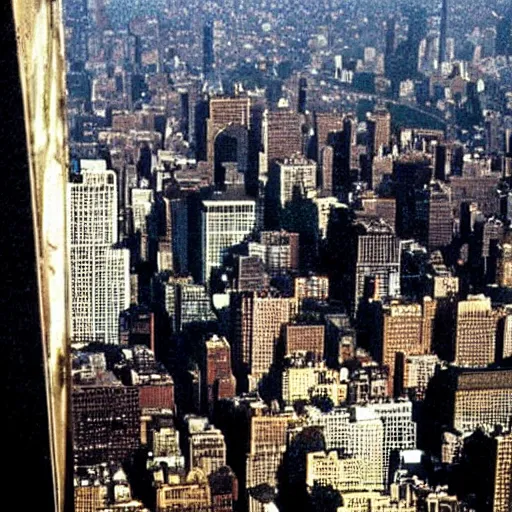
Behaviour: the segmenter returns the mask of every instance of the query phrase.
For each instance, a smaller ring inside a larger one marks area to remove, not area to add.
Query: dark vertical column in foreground
[[[27,510],[54,511],[50,452],[39,313],[35,255],[28,162],[22,97],[20,85],[15,33],[11,1],[0,2],[0,46],[1,50],[0,71],[0,166],[2,178],[0,184],[0,373],[1,388],[0,413],[2,419],[2,457],[4,470],[2,479],[3,499],[11,498],[16,508]]]

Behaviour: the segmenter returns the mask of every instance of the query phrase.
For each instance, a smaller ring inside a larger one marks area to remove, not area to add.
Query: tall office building
[[[494,451],[494,470],[493,512],[506,512],[512,505],[512,433],[494,437]]]
[[[441,181],[445,181],[451,172],[451,160],[452,148],[446,144],[440,143],[435,146],[434,157],[434,179]]]
[[[126,474],[118,463],[109,462],[96,465],[80,467],[75,467],[74,490],[74,506],[73,510],[76,512],[86,512],[112,510],[136,512],[149,512],[149,509],[144,506],[141,501],[137,500],[132,497],[132,491]]]
[[[283,327],[284,349],[284,354],[288,356],[292,356],[300,353],[304,354],[309,353],[313,355],[315,360],[320,361],[324,359],[324,343],[325,329],[323,325],[290,324]]]
[[[139,389],[135,386],[124,386],[112,377],[111,381],[104,379],[100,381],[96,380],[74,386],[72,394],[73,440],[74,455],[75,463],[79,465],[99,464],[108,461],[123,461],[126,457],[134,455],[140,443],[140,418]]]
[[[357,215],[358,219],[371,218],[377,219],[380,218],[386,222],[391,227],[395,230],[396,222],[396,198],[389,198],[377,197],[372,193],[367,193],[361,197],[362,211],[357,210]]]
[[[307,93],[308,85],[307,80],[304,76],[299,79],[298,102],[297,109],[300,114],[305,114],[307,109]]]
[[[504,166],[505,164],[504,175],[506,177],[510,177],[512,174],[512,129],[508,128],[505,131],[505,159]]]
[[[316,362],[308,360],[303,354],[286,358],[286,366],[281,378],[281,398],[284,404],[291,405],[298,401],[308,401],[317,397],[322,399],[329,398],[336,407],[347,400],[347,389],[348,387],[346,382],[340,382],[340,375],[338,371],[327,368],[324,362]]]
[[[512,435],[511,431],[486,433],[477,431],[464,440],[462,474],[467,492],[473,496],[477,510],[487,510],[491,512],[510,512],[512,504]]]
[[[116,174],[112,171],[85,171],[68,184],[68,209],[69,229],[68,234],[71,282],[71,303],[70,314],[71,338],[73,342],[86,342],[119,343],[119,314],[130,306],[129,250],[114,247],[118,240],[118,220]]]
[[[162,305],[169,317],[170,326],[172,330],[177,330],[179,326],[179,320],[178,316],[179,310],[178,295],[180,286],[186,284],[193,284],[193,280],[192,277],[176,277],[170,276],[167,282],[162,283]]]
[[[210,278],[213,269],[221,267],[228,252],[233,246],[243,241],[256,227],[256,202],[253,198],[247,197],[241,188],[234,188],[222,193],[217,191],[210,199],[202,201],[201,224],[202,274],[202,282],[207,282]]]
[[[135,234],[138,232],[148,234],[148,218],[151,212],[154,201],[153,192],[151,189],[137,188],[131,188],[132,231]]]
[[[368,489],[368,482],[364,481],[365,466],[369,463],[367,461],[352,457],[340,457],[337,451],[333,450],[329,452],[311,452],[307,454],[306,471],[306,483],[310,489],[316,484],[323,486],[331,486],[336,490],[341,492],[348,491],[362,491]]]
[[[497,271],[496,282],[499,286],[504,287],[512,287],[512,244],[504,243],[501,248],[501,252],[498,259],[497,266]]]
[[[185,275],[188,271],[188,215],[187,202],[185,197],[162,197],[162,228],[159,239],[158,248],[158,266],[160,271],[170,270],[179,275]]]
[[[316,145],[316,160],[320,168],[319,177],[319,185],[323,193],[328,194],[332,194],[333,190],[333,177],[335,158],[335,147],[339,146],[341,138],[341,133],[343,129],[343,114],[334,112],[315,112],[314,117],[314,125]]]
[[[317,158],[317,162],[320,162],[320,157],[322,152],[325,147],[335,145],[336,139],[343,130],[343,116],[341,113],[333,112],[315,112],[314,117],[314,124],[316,136],[317,152],[316,150]]]
[[[266,130],[264,130],[264,146],[268,164],[269,165],[277,159],[291,158],[294,155],[302,152],[301,115],[291,110],[268,111],[266,122]]]
[[[238,172],[245,176],[249,163],[249,131],[251,123],[250,109],[251,101],[247,96],[231,98],[225,98],[215,97],[210,99],[208,104],[209,114],[206,123],[206,156],[208,164],[214,172],[215,181],[219,183],[224,181],[222,175],[225,171],[225,163],[236,163],[236,168]]]
[[[393,68],[393,59],[396,49],[397,38],[396,37],[396,20],[393,16],[386,21],[385,48],[385,71],[386,77],[390,78],[391,72]]]
[[[488,153],[493,154],[501,153],[503,150],[503,134],[501,130],[501,125],[502,121],[499,112],[493,111],[488,111],[484,120],[485,136],[485,146]]]
[[[270,414],[268,410],[264,409],[250,419],[249,451],[246,458],[246,489],[249,490],[263,484],[271,486],[276,486],[278,482],[278,477],[277,473],[283,459],[287,444],[287,432],[289,424],[294,418],[293,413],[284,413]],[[248,512],[261,512],[265,510],[262,504],[251,496],[249,500]]]
[[[282,326],[290,322],[297,311],[297,303],[295,299],[251,292],[231,293],[230,308],[233,330],[231,339],[233,352],[234,367],[237,379],[249,377],[249,387],[254,388],[262,376],[267,374],[274,360],[274,355],[281,333]]]
[[[131,232],[137,236],[138,240],[138,260],[146,262],[150,260],[150,239],[155,236],[156,220],[152,215],[154,200],[153,192],[151,189],[133,188],[131,191],[131,209],[132,227]]]
[[[230,398],[236,395],[236,381],[233,375],[231,367],[231,348],[226,338],[213,335],[204,342],[201,364],[200,362],[202,386],[202,397],[203,409],[207,411],[210,415],[213,411],[216,401],[225,398]]]
[[[260,242],[249,242],[248,246],[249,256],[257,256],[262,260],[269,275],[273,277],[290,272],[297,272],[299,269],[299,233],[291,233],[284,231],[263,231],[260,235]]]
[[[430,380],[435,373],[436,366],[441,362],[437,355],[433,354],[413,355],[405,355],[399,356],[399,370],[402,380],[400,387],[399,394],[405,394],[413,401],[420,401],[424,400],[428,385]]]
[[[156,497],[156,512],[167,512],[170,510],[193,510],[197,512],[209,512],[211,509],[211,503],[210,488],[208,484],[208,480],[203,471],[199,468],[193,468],[186,474],[171,474],[166,478],[163,473],[159,482],[155,489]]]
[[[261,291],[268,286],[268,277],[265,271],[265,265],[259,256],[250,256],[236,255],[234,263],[234,287],[236,291]]]
[[[214,42],[214,25],[212,21],[209,21],[203,25],[203,72],[206,76],[210,74],[214,71],[215,65]]]
[[[388,370],[380,364],[375,362],[366,363],[366,364],[351,374],[348,386],[348,403],[355,405],[363,405],[375,401],[383,399],[389,399],[388,386]],[[341,363],[348,358],[345,354],[341,353],[338,359]],[[339,344],[341,351],[344,349],[343,342]]]
[[[397,300],[379,307],[378,318],[371,343],[371,349],[375,358],[389,368],[388,388],[389,392],[397,391],[395,376],[401,381],[403,376],[396,374],[397,356],[400,353],[407,355],[421,355],[430,353],[432,340],[432,326],[435,314],[435,302],[426,296],[422,304],[408,304]]]
[[[341,151],[341,167],[335,176],[334,183],[334,187],[335,189],[341,185],[346,185],[352,181],[353,173],[355,171],[359,171],[360,167],[359,153],[357,143],[357,121],[353,114],[345,116],[343,123],[343,129],[340,147]]]
[[[411,402],[403,400],[394,401],[378,402],[367,404],[364,409],[375,413],[381,420],[383,424],[383,443],[382,447],[385,485],[392,481],[393,475],[393,470],[398,469],[392,465],[392,456],[402,450],[412,449],[416,448],[416,424],[413,420],[413,407]]]
[[[507,429],[512,421],[512,369],[493,369],[489,368],[479,369],[449,367],[438,369],[432,379],[427,392],[426,401],[429,413],[434,419],[436,424],[444,428],[454,429],[462,433],[472,432],[479,427],[491,432],[497,425]]]
[[[190,324],[200,322],[204,323],[217,320],[213,311],[210,297],[204,285],[188,283],[181,283],[177,285],[176,319],[176,327],[179,332]]]
[[[333,194],[333,180],[334,158],[334,150],[332,146],[325,146],[321,151],[319,159],[320,173],[319,171],[320,182],[319,186],[322,193],[328,196]]]
[[[367,125],[369,141],[369,153],[371,157],[375,155],[381,155],[383,151],[389,149],[391,142],[391,115],[389,111],[383,108],[377,108],[367,121]]]
[[[446,185],[439,181],[432,181],[425,190],[420,193],[420,201],[416,203],[417,209],[417,224],[423,233],[419,233],[419,238],[426,243],[427,248],[431,251],[447,247],[452,242],[453,234],[453,223],[452,212],[451,191]]]
[[[202,469],[205,475],[208,476],[226,465],[226,446],[224,436],[220,430],[216,429],[210,424],[205,429],[191,434],[189,438],[189,463],[191,469],[196,468]]]
[[[412,418],[412,403],[407,401],[387,401],[370,403],[363,406],[353,406],[349,408],[336,408],[327,413],[321,413],[316,409],[307,407],[308,423],[322,427],[327,450],[336,449],[342,449],[346,455],[366,462],[366,466],[362,466],[366,489],[383,489],[389,481],[389,474],[392,464],[392,455],[401,450],[414,448],[416,444],[416,425]]]
[[[302,301],[309,298],[316,299],[320,301],[326,301],[329,297],[329,279],[327,276],[313,275],[308,276],[298,277],[294,278],[294,294],[298,301]]]
[[[362,407],[354,407],[350,409],[342,408],[336,408],[327,413],[322,413],[314,407],[307,407],[308,425],[322,427],[327,450],[339,449],[347,455],[364,462],[361,468],[362,478],[366,489],[380,490],[384,488],[384,454],[383,450],[384,442],[384,428],[383,423],[376,412]]]
[[[491,299],[482,295],[473,296],[469,295],[466,301],[460,301],[457,306],[457,311],[454,358],[455,363],[461,366],[484,367],[494,362],[496,354],[496,334],[498,318],[500,313],[492,308],[491,303]]]
[[[447,36],[448,14],[448,0],[442,0],[440,28],[439,53],[439,67],[443,63],[447,61]]]
[[[278,188],[276,192],[282,207],[285,207],[288,202],[292,200],[297,190],[302,197],[306,197],[308,193],[316,190],[317,182],[317,167],[316,163],[300,155],[293,155],[292,157],[276,161],[275,171],[277,175],[276,184]]]
[[[353,298],[353,311],[357,311],[361,299],[364,295],[366,285],[369,278],[375,279],[375,285],[376,289],[374,295],[384,298],[391,298],[399,296],[400,292],[400,244],[392,228],[382,220],[371,220],[359,221],[356,226],[361,228],[359,233],[356,237],[357,249],[356,255]]]
[[[503,359],[512,358],[512,308],[506,305],[504,313],[505,315],[502,326],[503,341],[502,346],[502,353],[498,355]]]
[[[224,466],[208,477],[210,488],[210,492],[212,507],[212,512],[233,512],[236,503],[238,499],[238,480],[232,469],[228,466]]]
[[[481,254],[483,258],[488,258],[491,256],[493,241],[497,244],[501,245],[503,241],[505,232],[505,227],[503,222],[499,219],[495,217],[491,217],[484,222],[482,228],[482,254]]]

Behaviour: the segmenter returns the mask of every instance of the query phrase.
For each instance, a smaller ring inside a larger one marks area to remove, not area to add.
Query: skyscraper
[[[262,260],[269,275],[273,277],[284,274],[288,272],[297,272],[299,269],[299,237],[298,233],[291,233],[283,231],[264,231],[260,233],[260,242],[249,242],[248,246],[249,256],[257,256]]]
[[[508,428],[512,420],[512,369],[505,368],[501,369],[490,368],[474,369],[450,366],[446,368],[439,368],[429,384],[426,397],[429,407],[429,412],[439,427],[456,430],[462,433],[472,432],[480,426],[491,432],[499,424],[504,430]]]
[[[368,484],[363,477],[368,461],[352,457],[339,457],[338,452],[334,450],[327,452],[311,452],[307,454],[306,484],[311,488],[316,484],[324,486],[332,485],[332,487],[338,491],[347,491],[366,490]]]
[[[134,454],[140,443],[140,418],[139,389],[135,386],[124,386],[112,376],[109,380],[107,374],[104,379],[74,386],[72,395],[73,433],[75,463],[84,465],[91,464],[99,464],[109,460],[121,461],[126,457]]]
[[[221,431],[217,429],[212,425],[209,425],[202,430],[192,432],[189,438],[189,458],[190,468],[201,468],[207,477],[208,476],[226,465],[226,446],[224,437]]]
[[[213,335],[205,341],[202,350],[202,358],[200,363],[202,391],[202,399],[203,409],[208,411],[209,415],[213,412],[216,401],[220,399],[233,397],[236,393],[236,381],[233,375],[231,367],[231,351],[230,346],[226,338]]]
[[[301,115],[291,110],[278,110],[268,112],[267,121],[267,125],[264,138],[264,145],[267,157],[268,165],[277,159],[289,158],[302,151]]]
[[[286,203],[292,200],[296,191],[299,191],[303,197],[316,189],[317,181],[317,168],[316,163],[300,155],[293,155],[292,157],[276,161],[275,171],[277,175],[275,180],[278,190],[276,190],[281,206],[284,207]]]
[[[440,182],[433,182],[428,186],[427,201],[428,208],[427,217],[427,246],[430,251],[443,248],[447,246],[451,243],[453,235],[453,225],[452,212],[451,193],[450,189]]]
[[[396,19],[392,17],[386,21],[385,49],[385,73],[388,78],[393,68],[393,64],[392,60],[394,56],[396,48]]]
[[[203,73],[206,75],[211,74],[213,71],[215,66],[214,43],[214,26],[212,21],[209,21],[203,25]]]
[[[256,225],[256,200],[246,196],[240,188],[234,188],[222,193],[216,193],[209,199],[202,202],[201,226],[202,270],[202,279],[204,283],[210,279],[212,269],[221,267],[229,249],[233,246],[243,241],[244,237],[252,232]]]
[[[371,115],[367,121],[369,140],[369,149],[370,157],[382,154],[383,150],[388,149],[391,142],[391,115],[387,109],[379,108]]]
[[[217,183],[224,183],[225,168],[224,164],[230,162],[236,162],[236,170],[244,175],[248,168],[249,144],[249,131],[251,119],[250,114],[250,107],[251,101],[249,97],[224,98],[216,97],[211,99],[208,104],[208,118],[206,122],[206,158],[211,170],[214,170],[214,177]]]
[[[304,76],[299,79],[298,103],[298,112],[302,114],[306,114],[307,104],[307,91],[308,85],[307,80]]]
[[[482,295],[478,295],[474,296],[470,295],[466,301],[460,301],[457,308],[456,333],[454,359],[457,365],[464,366],[484,367],[495,361],[496,351],[496,336],[497,324],[499,312],[492,309],[491,303],[491,299]]]
[[[234,367],[237,379],[243,379],[249,377],[249,388],[254,388],[260,378],[268,372],[274,360],[275,350],[281,334],[282,326],[290,322],[297,309],[297,303],[295,299],[276,296],[270,296],[253,292],[231,293],[230,306],[232,321],[232,342]]]
[[[383,490],[384,472],[384,426],[378,414],[374,411],[364,407],[336,408],[327,413],[322,413],[314,407],[308,407],[307,412],[309,425],[322,427],[327,450],[338,449],[361,462],[361,474],[365,489]]]
[[[325,330],[323,325],[291,324],[285,326],[283,330],[284,346],[284,351],[285,355],[294,355],[300,353],[305,354],[309,352],[316,360],[321,361],[324,357],[324,342]]]
[[[356,312],[360,300],[364,295],[365,286],[369,278],[375,278],[376,294],[380,297],[397,297],[400,293],[400,255],[399,242],[392,228],[379,218],[378,220],[363,221],[359,222],[361,229],[357,237],[357,249],[355,267],[353,303],[353,308]]]
[[[249,452],[246,457],[246,489],[248,490],[262,484],[274,486],[278,483],[278,470],[286,450],[287,434],[288,426],[293,419],[293,414],[282,413],[278,414],[272,414],[266,409],[261,409],[250,420]],[[249,497],[248,512],[263,512],[263,505],[253,498]]]
[[[429,353],[431,348],[431,326],[435,310],[435,302],[433,305],[431,299],[425,299],[423,304],[406,304],[396,300],[387,305],[383,306],[379,313],[380,318],[376,324],[381,328],[376,328],[371,348],[375,358],[389,368],[388,388],[390,393],[395,389],[395,370],[397,362],[396,358],[398,353],[409,355],[420,355]]]
[[[436,144],[434,155],[434,177],[436,180],[445,181],[450,173],[451,163],[451,149],[445,144]]]
[[[475,498],[475,503],[479,509],[494,512],[510,512],[512,501],[512,432],[498,432],[488,433],[478,430],[464,440],[464,453],[463,476],[466,487]],[[479,468],[476,472],[474,468]]]
[[[118,242],[118,219],[116,174],[112,171],[84,171],[75,181],[68,183],[69,259],[71,278],[71,305],[70,312],[71,338],[73,342],[88,342],[119,343],[119,314],[130,306],[129,250],[113,246]]]
[[[162,213],[163,220],[161,228],[163,228],[158,241],[158,258],[159,270],[171,270],[180,275],[185,275],[188,270],[188,242],[187,238],[188,230],[188,215],[186,197],[162,197]]]
[[[509,8],[505,14],[499,21],[497,25],[496,46],[496,51],[497,55],[509,56],[512,55],[512,40],[511,36],[512,32],[512,10]]]
[[[332,195],[333,189],[333,173],[334,155],[334,151],[332,146],[325,146],[321,151],[319,160],[320,170],[319,177],[320,175],[320,181],[321,191],[328,196]]]
[[[317,160],[319,163],[322,150],[328,145],[333,145],[335,136],[343,130],[343,116],[341,113],[333,112],[315,112],[314,117],[314,121],[316,137],[317,155]]]
[[[379,447],[382,451],[383,456],[384,476],[384,481],[387,485],[392,479],[391,469],[397,469],[392,467],[392,455],[396,453],[400,450],[413,449],[416,447],[416,424],[413,420],[413,408],[411,402],[402,400],[396,401],[378,402],[367,405],[364,410],[375,412],[383,423],[383,445]]]
[[[440,27],[439,55],[439,66],[446,61],[447,54],[446,50],[447,42],[447,35],[448,13],[448,0],[442,0],[441,16]]]

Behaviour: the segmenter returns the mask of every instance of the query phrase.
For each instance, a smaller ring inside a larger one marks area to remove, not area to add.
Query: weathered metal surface
[[[37,257],[37,266],[43,350],[45,361],[46,382],[51,450],[56,511],[64,512],[67,475],[67,463],[69,423],[69,374],[67,304],[68,297],[66,231],[66,187],[68,163],[65,82],[65,60],[62,23],[61,0],[12,0],[15,21],[29,158],[32,201]]]

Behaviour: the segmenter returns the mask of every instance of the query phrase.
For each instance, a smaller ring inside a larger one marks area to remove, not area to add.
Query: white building
[[[319,196],[312,199],[317,209],[318,215],[318,222],[319,234],[322,239],[327,239],[327,231],[331,212],[333,208],[348,208],[348,206],[344,204],[339,202],[338,198],[331,196]]]
[[[307,454],[306,479],[307,486],[311,488],[316,484],[327,486],[331,485],[338,491],[353,491],[365,489],[365,483],[363,477],[366,467],[370,462],[352,457],[344,458],[339,456],[337,451],[334,450],[329,452],[311,452]]]
[[[224,436],[221,431],[210,425],[202,431],[193,433],[189,438],[189,459],[191,468],[199,467],[203,470],[206,476],[210,475],[222,467],[226,466],[226,446]]]
[[[382,420],[384,431],[382,450],[383,450],[384,480],[386,484],[388,483],[389,471],[392,454],[401,450],[413,449],[416,448],[416,424],[413,420],[412,415],[412,403],[409,401],[400,400],[396,401],[378,402],[369,404],[363,408],[377,415]]]
[[[345,454],[364,460],[372,461],[371,467],[375,469],[365,476],[368,487],[373,481],[374,489],[381,489],[388,481],[388,475],[392,453],[402,450],[416,448],[416,425],[412,419],[412,403],[408,401],[373,402],[364,406],[354,406],[350,408],[335,408],[329,412],[324,414],[314,407],[308,407],[307,412],[310,425],[322,426],[327,450],[342,449]],[[379,481],[374,479],[380,477]]]
[[[362,220],[358,222],[364,230],[357,238],[357,256],[355,272],[354,311],[356,311],[364,294],[366,280],[371,276],[376,280],[376,296],[384,298],[395,298],[400,296],[400,279],[401,257],[400,242],[395,235],[393,228],[380,218],[379,220]]]
[[[88,342],[119,343],[119,314],[130,306],[130,297],[129,250],[113,247],[118,241],[118,218],[116,174],[112,171],[93,171],[83,171],[80,180],[68,183],[68,232],[70,280],[70,316],[71,338],[73,342]]]
[[[323,427],[323,433],[328,451],[335,449],[342,450],[343,454],[358,460],[367,462],[361,468],[361,473],[360,477],[364,483],[364,489],[382,490],[384,478],[384,429],[383,422],[374,411],[360,407],[355,407],[351,409],[343,408],[336,408],[327,413],[322,413],[314,407],[307,407],[308,423],[313,426]]]
[[[254,230],[256,225],[256,201],[244,194],[240,188],[233,188],[232,190],[216,193],[211,199],[202,201],[201,228],[202,237],[201,241],[202,255],[202,282],[207,282],[210,278],[212,269],[221,267],[225,256],[230,248],[242,242],[246,236]]]
[[[298,188],[303,196],[306,196],[308,193],[316,190],[317,182],[317,168],[316,163],[300,155],[297,156],[277,162],[277,172],[279,180],[279,198],[281,206],[285,206],[287,202],[291,201],[293,197],[294,189]]]
[[[132,211],[133,231],[134,233],[138,232],[146,234],[148,231],[148,218],[151,213],[154,201],[153,196],[153,191],[150,189],[145,189],[135,188],[131,190],[131,203]]]

